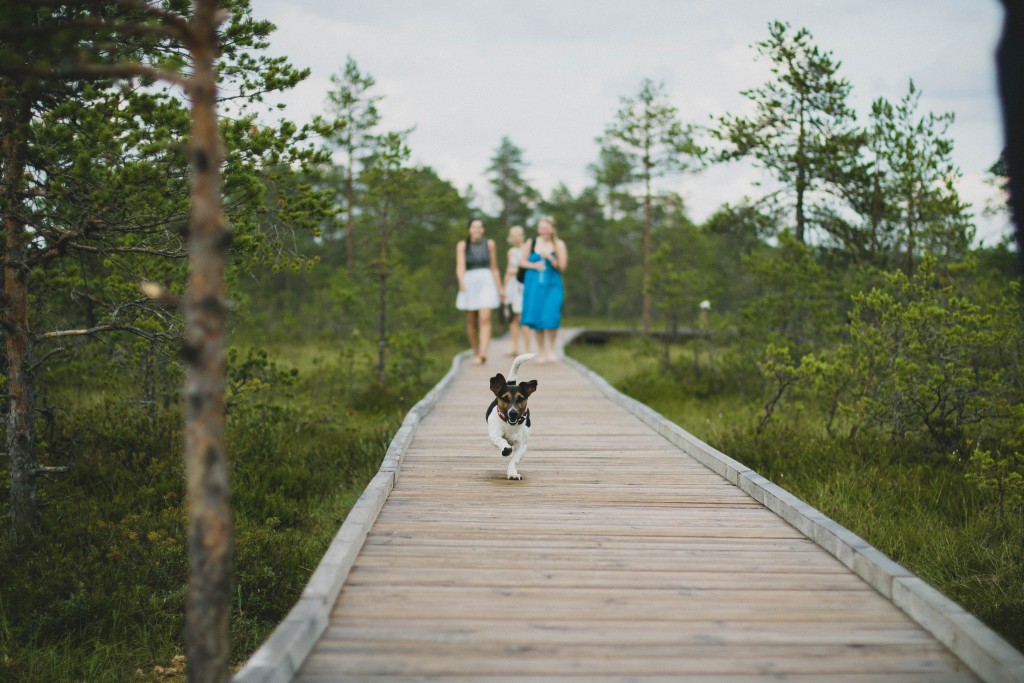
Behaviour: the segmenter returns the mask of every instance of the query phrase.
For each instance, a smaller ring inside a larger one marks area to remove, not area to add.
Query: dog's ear
[[[507,383],[504,377],[500,372],[490,379],[490,390],[496,395],[505,387]]]
[[[524,393],[528,396],[535,392],[538,384],[537,380],[529,380],[531,381],[522,382],[517,385],[522,389]]]

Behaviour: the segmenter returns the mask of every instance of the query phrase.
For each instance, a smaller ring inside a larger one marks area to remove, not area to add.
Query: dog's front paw
[[[507,480],[522,480],[523,476],[514,470],[507,473]]]
[[[511,455],[512,451],[513,450],[511,446],[502,449],[501,454],[506,457],[510,455]]]

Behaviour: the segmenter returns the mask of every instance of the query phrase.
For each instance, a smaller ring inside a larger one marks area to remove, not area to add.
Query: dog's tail
[[[506,382],[510,384],[513,384],[517,382],[517,374],[521,365],[536,355],[532,353],[518,355],[513,361]]]

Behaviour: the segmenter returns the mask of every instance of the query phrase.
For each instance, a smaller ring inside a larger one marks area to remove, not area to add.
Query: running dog
[[[485,418],[488,426],[488,433],[492,442],[501,452],[502,456],[511,457],[507,470],[507,480],[522,480],[516,467],[526,452],[531,419],[527,404],[529,396],[537,390],[537,380],[531,380],[517,384],[517,376],[520,366],[536,354],[529,353],[518,356],[514,359],[507,380],[500,372],[490,379],[490,389],[496,397],[487,409]]]

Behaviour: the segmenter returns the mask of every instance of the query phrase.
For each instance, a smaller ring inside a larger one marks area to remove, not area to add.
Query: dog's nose
[[[518,419],[519,415],[518,411],[514,410],[515,409],[511,409],[508,411],[508,415],[511,420],[515,420]]]

